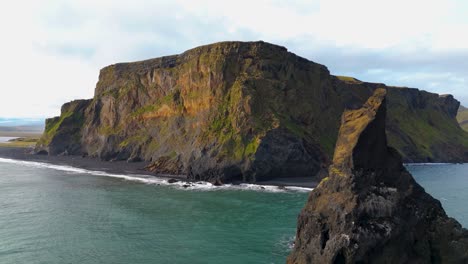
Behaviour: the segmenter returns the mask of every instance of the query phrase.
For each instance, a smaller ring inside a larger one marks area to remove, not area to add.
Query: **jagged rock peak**
[[[355,110],[349,110],[344,112],[342,116],[342,124],[340,128],[333,159],[333,163],[336,169],[345,170],[359,167],[376,168],[383,166],[382,162],[385,158],[387,145],[385,133],[385,120],[386,110],[385,103],[386,89],[380,88],[375,91],[373,96],[369,98],[362,108]],[[368,157],[371,152],[372,158]]]
[[[295,245],[286,263],[468,263],[468,231],[462,228],[458,222],[447,216],[439,201],[431,197],[412,177],[403,166],[400,155],[393,149],[387,146],[385,134],[385,90],[377,89],[360,110],[347,111],[343,114],[333,162],[328,171],[328,175],[310,195],[305,207],[299,215]]]

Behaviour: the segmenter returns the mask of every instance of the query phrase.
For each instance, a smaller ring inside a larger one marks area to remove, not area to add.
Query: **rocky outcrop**
[[[277,177],[314,177],[324,166],[329,164],[335,143],[341,114],[344,108],[361,105],[377,85],[353,81],[342,80],[331,75],[326,67],[297,56],[282,47],[262,42],[222,42],[193,49],[177,55],[130,63],[122,63],[109,66],[101,70],[94,97],[77,107],[77,114],[70,116],[66,108],[61,116],[47,121],[49,126],[36,150],[51,154],[64,153],[89,156],[107,160],[145,161],[147,169],[157,173],[186,175],[190,179],[199,179],[213,181],[253,181]],[[388,87],[395,95],[394,104],[399,106],[404,115],[397,111],[390,121],[392,129],[388,131],[391,144],[395,144],[409,161],[453,161],[468,160],[468,144],[466,135],[457,125],[452,112],[458,102],[454,100],[441,99],[436,95],[413,89],[396,89]],[[428,136],[414,133],[414,120]],[[62,122],[76,118],[77,123]],[[450,130],[452,122],[458,129]]]
[[[386,90],[378,88],[361,109],[344,111],[332,164],[329,169],[328,175],[311,194],[298,219],[296,239],[294,248],[287,261],[289,263],[468,263],[468,231],[462,228],[458,222],[448,217],[441,206],[440,202],[430,196],[424,190],[405,169],[400,156],[395,149],[388,147],[385,130],[386,108]]]
[[[61,109],[61,115],[57,117],[46,119],[45,129],[43,134],[36,146],[39,153],[44,154],[56,155],[65,154],[74,154],[82,152],[82,143],[81,145],[82,132],[85,119],[85,111],[92,100],[76,100],[63,105]]]

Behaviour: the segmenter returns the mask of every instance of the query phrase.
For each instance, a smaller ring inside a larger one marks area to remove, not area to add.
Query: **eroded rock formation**
[[[395,149],[388,147],[385,130],[386,102],[384,89],[377,89],[361,109],[344,111],[332,164],[328,172],[328,177],[324,178],[318,187],[312,191],[308,200],[298,219],[296,239],[294,248],[288,259],[287,263],[445,263],[468,263],[468,231],[462,228],[457,221],[447,216],[439,201],[433,198],[417,183],[404,167],[400,156]]]

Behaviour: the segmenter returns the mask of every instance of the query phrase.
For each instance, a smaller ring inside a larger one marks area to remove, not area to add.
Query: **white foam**
[[[313,188],[298,187],[292,186],[281,187],[270,185],[249,184],[245,183],[239,184],[225,184],[220,186],[216,186],[208,182],[200,181],[196,182],[178,181],[173,183],[169,183],[169,179],[155,176],[132,174],[127,175],[110,173],[100,171],[90,170],[64,165],[56,165],[48,163],[1,158],[0,157],[0,162],[7,163],[16,164],[31,167],[52,169],[71,173],[86,174],[98,176],[118,178],[126,180],[139,182],[147,184],[151,184],[172,186],[178,189],[188,190],[203,191],[232,190],[246,190],[272,192],[310,192]]]
[[[292,236],[286,235],[287,236],[283,236],[277,243],[277,246],[283,250],[289,252],[294,248],[296,236]]]
[[[442,165],[452,165],[457,163],[404,163],[405,166],[425,166]]]

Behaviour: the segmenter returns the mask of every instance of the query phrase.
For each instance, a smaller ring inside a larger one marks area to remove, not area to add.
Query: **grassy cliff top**
[[[360,84],[363,82],[353,77],[347,76],[336,76],[338,79],[347,83],[356,84]]]
[[[100,82],[107,79],[119,76],[126,76],[132,73],[143,74],[148,72],[153,69],[162,68],[171,69],[189,61],[197,60],[201,63],[206,62],[213,62],[216,58],[223,57],[238,57],[244,59],[282,60],[291,59],[306,64],[314,64],[324,68],[328,72],[328,68],[322,64],[311,61],[306,58],[297,55],[289,51],[285,47],[278,45],[262,41],[251,41],[247,42],[239,41],[225,41],[204,45],[190,49],[179,54],[159,57],[140,61],[119,63],[113,64],[102,68],[100,72]],[[369,84],[378,87],[385,87],[398,89],[413,90],[413,92],[426,92],[415,88],[388,85],[381,83],[373,83],[362,81],[351,76],[339,76],[334,76],[341,81],[351,85]],[[439,95],[442,97],[453,97],[450,95]]]
[[[268,57],[283,53],[292,55],[306,62],[312,62],[307,59],[296,55],[288,51],[285,47],[261,41],[244,42],[238,41],[225,41],[196,47],[179,54],[160,57],[140,61],[119,63],[114,64],[104,67],[101,71],[113,70],[118,72],[125,71],[145,71],[152,68],[172,68],[186,61],[202,55],[202,54],[215,53],[226,56],[233,55],[237,55],[250,57],[255,55],[267,58]]]

